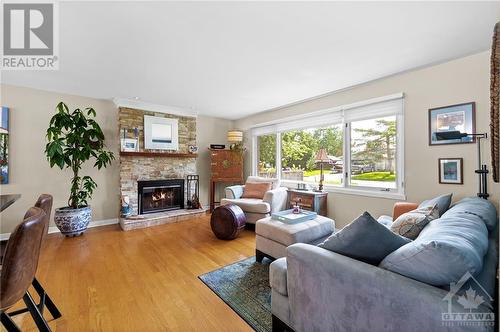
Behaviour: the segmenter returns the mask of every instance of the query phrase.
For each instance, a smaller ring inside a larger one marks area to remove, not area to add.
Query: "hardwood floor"
[[[230,241],[219,240],[211,233],[208,215],[184,222],[125,232],[121,231],[117,225],[95,228],[78,238],[65,238],[59,234],[49,235],[42,251],[37,276],[64,316],[54,321],[46,311],[45,315],[53,331],[253,331],[250,327],[228,306],[196,277],[202,274],[253,255],[255,247],[255,233],[246,229],[237,239]],[[14,318],[22,330],[34,330],[35,326],[28,313]]]

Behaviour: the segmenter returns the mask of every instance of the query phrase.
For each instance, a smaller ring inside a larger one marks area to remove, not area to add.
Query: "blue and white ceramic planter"
[[[55,210],[54,220],[56,225],[61,232],[63,234],[67,236],[78,236],[85,232],[92,217],[92,211],[90,206],[74,209],[67,207],[59,208]]]

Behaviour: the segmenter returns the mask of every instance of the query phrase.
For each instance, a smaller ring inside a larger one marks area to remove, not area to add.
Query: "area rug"
[[[252,257],[199,276],[199,279],[203,282],[227,304],[255,330],[259,332],[266,332],[272,330],[271,304],[271,289],[269,285],[269,267],[270,261],[265,258],[262,264],[255,261],[255,257]]]

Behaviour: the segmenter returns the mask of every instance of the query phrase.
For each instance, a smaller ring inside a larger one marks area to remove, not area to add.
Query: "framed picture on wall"
[[[165,118],[145,115],[144,118],[144,133],[145,147],[146,149],[167,150],[178,150],[178,119]]]
[[[475,139],[472,137],[463,137],[459,139],[438,140],[436,134],[439,133],[457,131],[469,134],[475,133],[475,102],[470,102],[461,104],[429,109],[429,145],[461,144],[468,143],[474,143]]]
[[[439,158],[439,184],[463,184],[463,158]]]

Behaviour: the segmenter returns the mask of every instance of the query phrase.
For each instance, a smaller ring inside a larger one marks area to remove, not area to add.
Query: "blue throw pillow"
[[[373,218],[368,212],[365,212],[338,232],[334,233],[322,243],[317,246],[367,263],[376,265],[392,252],[404,245],[411,242],[411,240],[396,234]]]
[[[451,204],[452,197],[452,193],[448,194],[445,194],[423,202],[417,207],[419,208],[423,208],[428,206],[432,206],[436,205],[439,211],[439,216],[442,216],[449,208]]]

